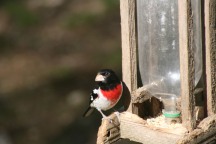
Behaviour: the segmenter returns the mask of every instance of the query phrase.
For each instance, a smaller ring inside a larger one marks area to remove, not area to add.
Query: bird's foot
[[[120,113],[117,111],[113,113],[116,115],[116,116],[119,122],[120,122]]]
[[[103,120],[107,120],[111,123],[113,123],[113,119],[110,118],[106,116],[102,118],[102,122]]]

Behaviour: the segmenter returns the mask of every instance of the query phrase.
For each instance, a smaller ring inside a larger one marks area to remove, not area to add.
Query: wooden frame
[[[121,1],[120,5],[121,21],[121,25],[122,45],[122,66],[123,80],[125,83],[129,91],[131,92],[137,89],[137,49],[136,38],[135,13],[135,0],[123,0],[125,1]],[[132,104],[129,105],[128,111],[135,113],[138,113],[138,108]]]
[[[97,144],[105,144],[112,143],[119,140],[120,138],[133,140],[133,141],[152,144],[157,143],[162,143],[171,144],[175,143],[179,144],[212,142],[216,140],[216,65],[216,0],[205,0],[205,50],[206,78],[206,85],[207,97],[206,101],[208,117],[202,120],[199,125],[197,125],[195,115],[195,94],[196,92],[194,84],[195,78],[194,62],[193,33],[193,14],[191,6],[191,0],[178,0],[179,16],[179,35],[180,51],[181,95],[181,103],[182,125],[177,129],[156,127],[148,124],[148,120],[145,120],[137,116],[139,107],[136,107],[135,103],[142,103],[148,100],[152,97],[148,91],[149,87],[144,86],[140,88],[137,88],[137,62],[136,17],[136,0],[120,0],[121,19],[122,37],[122,63],[123,79],[131,94],[131,101],[130,106],[127,112],[122,113],[117,117],[114,113],[108,117],[114,120],[112,124],[107,120],[103,120],[99,130]]]
[[[206,81],[207,97],[207,107],[208,115],[211,115],[216,114],[216,13],[216,0],[205,0],[205,17],[206,43],[206,75],[207,83]]]
[[[133,0],[124,0],[120,2],[121,21],[121,25],[122,45],[122,65],[123,79],[129,90],[129,91],[133,91],[137,89],[137,58],[136,51],[137,53],[136,46],[137,48],[136,41],[136,37],[135,18],[135,1]]]
[[[180,60],[180,65],[181,85],[181,100],[182,98],[181,104],[182,110],[181,108],[182,121],[186,128],[190,131],[192,131],[195,127],[196,122],[195,117],[194,109],[195,109],[194,85],[195,77],[194,55],[193,40],[193,34],[192,30],[193,20],[191,4],[191,0],[180,0],[178,1],[179,15],[179,40]]]

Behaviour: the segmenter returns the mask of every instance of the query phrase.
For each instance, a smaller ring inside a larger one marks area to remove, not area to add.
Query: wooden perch
[[[183,138],[184,135],[186,131],[187,130],[180,125],[182,124],[178,124],[178,126],[175,126],[171,128],[169,127],[160,127],[153,125],[149,124],[149,122],[141,118],[136,115],[129,112],[124,112],[119,115],[120,122],[120,124],[115,114],[110,115],[108,118],[113,119],[113,123],[110,123],[110,121],[106,119],[102,121],[102,124],[99,129],[97,141],[97,144],[109,144],[114,142],[120,139],[121,138],[129,139],[129,140],[138,142],[151,144],[160,143],[172,144],[176,143],[179,139]]]
[[[165,128],[154,126],[156,125],[151,125],[146,121],[136,115],[126,112],[125,112],[120,115],[120,128],[121,138],[128,138],[133,141],[136,141],[142,143],[146,143],[151,144],[160,143],[173,144],[175,143],[185,135],[186,129],[182,127],[169,128]]]
[[[117,114],[113,114],[109,116],[108,119],[104,119],[103,118],[102,123],[99,129],[98,134],[97,140],[97,144],[110,144],[118,140],[119,140],[120,136],[120,127],[119,129],[120,124],[118,119],[116,115]]]
[[[212,143],[216,141],[216,114],[206,118],[202,121],[200,123],[196,129],[189,133],[181,124],[167,125],[164,126],[162,121],[162,127],[149,121],[153,121],[150,119],[144,120],[136,115],[128,112],[124,112],[119,115],[120,123],[118,119],[115,114],[110,115],[108,119],[102,120],[102,124],[99,129],[98,135],[97,144],[109,144],[113,143],[117,141],[121,138],[142,143],[155,144],[155,143],[178,144],[191,144],[198,143],[196,144],[207,143]],[[113,120],[111,124],[109,119]]]

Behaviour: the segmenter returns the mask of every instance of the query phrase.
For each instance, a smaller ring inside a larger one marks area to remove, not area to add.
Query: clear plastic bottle
[[[149,1],[145,0],[137,0],[137,10],[138,42],[139,64],[140,73],[143,85],[151,85],[152,87],[150,91],[155,97],[159,98],[163,101],[165,100],[164,104],[168,104],[171,98],[180,96],[180,72],[179,53],[178,26],[178,0],[153,0]],[[175,111],[175,106],[173,103],[174,108],[171,108],[165,105],[165,109]]]
[[[178,0],[137,0],[137,17],[138,39],[138,44],[139,70],[143,86],[148,85],[151,87],[149,90],[154,96],[162,100],[164,104],[164,112],[169,114],[170,113],[177,116],[176,113],[180,114],[176,109],[176,101],[180,96],[181,83],[180,78],[180,71],[179,48],[179,43],[178,20]],[[199,28],[200,30],[200,19],[199,15],[194,17],[194,27],[196,31],[196,37],[194,37],[195,59],[195,86],[200,78],[202,73],[201,50],[201,38]],[[199,11],[199,4],[192,4],[194,11]]]

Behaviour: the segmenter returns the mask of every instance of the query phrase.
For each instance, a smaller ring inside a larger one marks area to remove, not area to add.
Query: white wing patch
[[[93,93],[90,98],[91,102],[92,101],[95,99],[93,95],[97,95],[99,90],[98,89],[94,89],[93,92]]]
[[[94,94],[98,94],[99,89],[98,91],[98,89],[94,89],[93,92]]]

